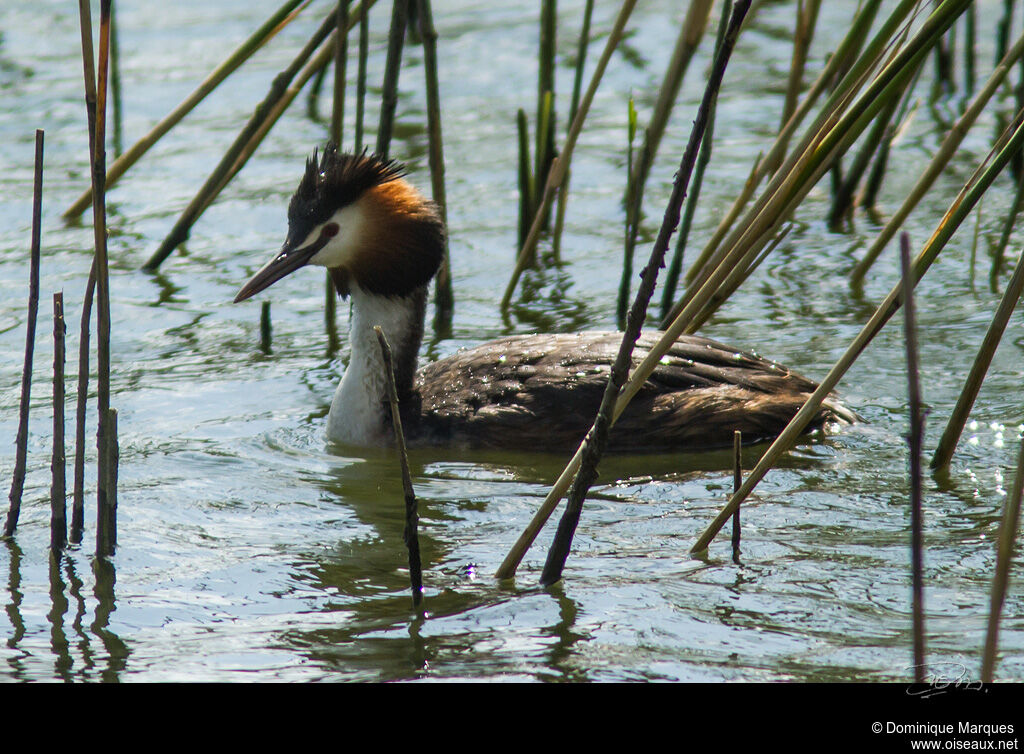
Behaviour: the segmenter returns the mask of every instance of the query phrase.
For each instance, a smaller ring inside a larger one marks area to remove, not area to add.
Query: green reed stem
[[[366,88],[367,67],[369,38],[368,11],[360,14],[359,27],[359,42],[357,80],[356,115],[355,130],[355,141],[354,152],[361,153],[363,146]]]
[[[51,479],[50,498],[51,508],[50,531],[50,549],[56,553],[63,549],[67,541],[66,493],[65,422],[64,410],[65,404],[64,370],[65,364],[65,336],[66,332],[62,292],[53,293],[54,338],[53,387],[53,446],[51,460]]]
[[[822,0],[802,0],[798,0],[794,36],[793,52],[780,126],[781,131],[795,111],[800,92],[809,49],[812,42]]]
[[[439,208],[443,222],[447,228],[447,208],[440,94],[438,71],[437,46],[438,34],[434,25],[430,0],[417,0],[420,36],[423,43],[429,142],[429,159],[432,187],[432,198]],[[435,330],[442,331],[450,329],[454,310],[454,299],[448,238],[446,233],[442,261],[435,282]]]
[[[572,153],[600,81],[612,55],[622,38],[625,25],[638,0],[624,0],[609,35],[606,45],[598,62],[587,89],[581,100],[579,109],[570,129],[560,154],[554,161],[527,236],[521,248],[512,274],[501,301],[500,308],[503,313],[507,314],[512,295],[537,243],[542,227],[544,214],[553,200],[555,192],[562,184],[571,163]]]
[[[1003,606],[1008,589],[1013,553],[1019,527],[1021,502],[1024,495],[1024,440],[1022,440],[1013,487],[1005,501],[999,529],[996,566],[991,594],[991,604],[983,655],[981,680],[984,684],[993,682],[998,646],[999,627]]]
[[[952,158],[970,129],[1007,76],[1014,62],[1024,57],[1024,34],[1022,34],[994,69],[985,85],[965,112],[950,129],[928,166],[923,172],[911,192],[877,237],[851,274],[851,286],[860,286],[866,274],[888,243],[895,235],[907,217],[926,194]]]
[[[523,109],[519,108],[517,112],[518,160],[519,205],[518,242],[518,248],[523,248],[529,229],[528,224],[533,216],[533,211],[535,199],[533,192],[534,183],[530,165],[529,141],[527,116]]]
[[[913,623],[913,649],[915,682],[923,684],[925,675],[925,626],[923,580],[922,467],[921,461],[924,431],[924,421],[919,376],[919,367],[914,295],[914,286],[910,262],[910,239],[906,232],[901,235],[900,252],[902,275],[902,288],[910,421],[910,428],[907,438],[909,449],[910,481],[912,587]]]
[[[678,224],[683,198],[693,170],[714,93],[720,87],[724,72],[743,19],[750,6],[750,0],[741,0],[736,5],[726,39],[711,69],[709,80],[673,185],[673,191],[647,265],[641,274],[641,282],[627,320],[627,325],[594,424],[546,498],[542,506],[503,562],[497,574],[497,578],[508,578],[513,575],[521,559],[561,497],[569,490],[567,505],[548,555],[540,582],[546,585],[554,583],[561,577],[586,496],[597,475],[597,467],[606,445],[609,431],[625,406],[620,395],[620,388],[628,373],[635,344],[646,317],[646,312],[671,235]]]
[[[406,519],[403,537],[408,551],[411,587],[414,607],[419,607],[422,601],[423,592],[421,559],[418,537],[418,520],[417,501],[412,482],[393,368],[392,352],[381,327],[374,326],[381,350],[384,363],[384,370],[396,447],[399,452],[404,494]]]
[[[243,155],[251,140],[275,111],[275,107],[284,97],[289,84],[316,50],[332,32],[336,24],[336,8],[320,26],[298,55],[286,69],[275,78],[269,91],[220,161],[159,247],[142,268],[152,272],[182,243],[188,238],[192,226],[244,163]]]

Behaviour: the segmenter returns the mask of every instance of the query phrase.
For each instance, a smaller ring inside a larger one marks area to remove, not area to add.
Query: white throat
[[[391,347],[400,391],[403,370],[407,371],[406,378],[410,380],[415,372],[416,358],[422,336],[426,289],[420,289],[408,297],[391,297],[368,293],[353,283],[351,287],[352,312],[349,327],[350,361],[333,398],[328,419],[328,438],[334,442],[362,446],[380,446],[390,444],[392,436],[390,414],[386,407],[387,392],[383,358],[374,327],[381,327]]]

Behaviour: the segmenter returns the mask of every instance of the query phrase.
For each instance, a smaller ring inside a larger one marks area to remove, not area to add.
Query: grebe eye
[[[333,237],[338,234],[340,228],[337,223],[329,223],[322,228],[321,235],[324,237],[329,238]]]

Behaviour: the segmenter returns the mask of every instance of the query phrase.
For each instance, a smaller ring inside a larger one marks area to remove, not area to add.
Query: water
[[[900,326],[887,327],[843,381],[839,391],[867,422],[803,444],[770,473],[744,508],[743,566],[734,565],[725,539],[697,560],[687,550],[723,504],[732,485],[727,454],[609,459],[584,512],[564,581],[547,591],[535,586],[552,532],[545,529],[513,584],[490,578],[566,460],[539,455],[421,451],[411,457],[421,516],[427,619],[414,621],[408,594],[398,464],[391,454],[333,455],[323,441],[327,408],[348,351],[327,355],[322,313],[322,275],[304,271],[276,284],[265,297],[273,302],[273,352],[259,350],[259,303],[229,304],[241,284],[277,249],[285,234],[285,205],[307,156],[327,131],[297,106],[282,118],[258,154],[196,226],[188,243],[154,275],[139,271],[322,11],[319,5],[282,33],[155,149],[109,194],[114,404],[121,429],[119,550],[110,564],[93,565],[91,519],[84,546],[48,561],[50,292],[64,289],[68,315],[69,375],[76,370],[78,317],[93,244],[90,225],[65,226],[58,216],[89,181],[77,16],[56,0],[0,8],[0,161],[0,439],[0,478],[10,482],[23,348],[34,128],[46,128],[44,252],[27,484],[18,535],[0,549],[2,678],[17,680],[829,680],[905,680],[911,660],[905,393]],[[534,110],[536,9],[467,2],[437,4],[456,310],[452,336],[426,339],[424,357],[437,358],[510,331],[495,308],[511,267],[515,237],[515,109]],[[621,241],[627,98],[632,91],[644,123],[674,40],[674,3],[655,1],[636,10],[626,55],[615,55],[575,158],[562,268],[527,275],[511,332],[613,327]],[[1024,335],[1019,312],[1009,327],[946,483],[925,479],[926,598],[930,660],[959,663],[976,679],[987,614],[998,518],[1022,433],[1021,384]],[[824,375],[896,279],[895,247],[878,263],[861,296],[850,294],[844,275],[877,228],[861,217],[853,234],[830,234],[823,222],[829,199],[824,182],[801,207],[794,232],[703,332],[759,351],[816,378]],[[119,14],[126,142],[141,135],[272,11],[277,1],[176,4],[171,11],[126,4]],[[713,160],[694,227],[695,247],[708,236],[776,127],[788,62],[789,4],[771,4],[743,39],[724,85]],[[933,448],[999,297],[969,271],[972,219],[919,287],[924,395],[930,409],[927,444]],[[708,44],[696,57],[650,183],[640,255],[648,252],[702,86]],[[428,187],[420,47],[404,70],[393,154],[409,162],[412,180]],[[893,210],[936,147],[937,124],[924,101],[894,156],[882,203]],[[988,118],[968,138],[962,154],[907,225],[917,243],[926,237],[986,148],[993,125]],[[1004,611],[999,678],[1024,680],[1024,598],[1013,585]],[[567,96],[581,3],[562,3],[558,90]],[[980,249],[997,236],[1013,190],[1006,177],[985,201]],[[815,40],[814,71],[856,3],[835,1]],[[370,81],[382,78],[387,11],[373,14]],[[980,61],[991,61],[990,28],[983,26]],[[608,29],[612,12],[598,8],[594,29]],[[749,469],[761,448],[743,455]]]

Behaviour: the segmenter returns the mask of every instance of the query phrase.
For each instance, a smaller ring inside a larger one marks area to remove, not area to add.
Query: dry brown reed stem
[[[338,0],[336,11],[336,27],[334,35],[335,46],[333,99],[330,134],[331,141],[341,149],[343,142],[344,114],[348,29],[348,8],[350,0]],[[325,295],[324,318],[328,342],[328,354],[333,354],[341,344],[337,331],[336,320],[337,297],[335,288],[329,272],[324,272],[324,291]]]
[[[851,286],[859,286],[870,268],[909,215],[928,191],[953,157],[972,126],[1005,79],[1014,63],[1024,56],[1024,34],[1022,34],[992,72],[987,82],[964,113],[950,129],[939,148],[910,193],[897,211],[888,222],[851,273]]]
[[[714,0],[692,0],[680,28],[680,32],[660,88],[650,122],[644,132],[644,141],[639,151],[640,159],[634,164],[630,178],[631,184],[637,193],[642,196],[651,165],[656,155],[677,98],[685,72],[705,33]]]
[[[582,91],[582,79],[590,38],[590,29],[594,0],[586,0],[577,48],[577,55],[569,115],[566,128],[570,128],[577,112]],[[572,171],[568,171],[558,194],[558,203],[555,224],[552,234],[552,256],[556,262],[560,259],[561,245],[561,239],[563,231]],[[526,231],[525,225],[526,220],[521,218],[519,245],[524,240]]]
[[[398,96],[397,93],[402,53],[407,22],[409,0],[394,0],[393,5],[381,98],[380,115],[375,153],[385,158],[388,156]]]
[[[692,332],[696,329],[693,317],[714,294],[726,277],[732,275],[748,275],[761,249],[836,160],[849,149],[889,97],[902,90],[934,42],[956,18],[970,0],[951,0],[943,5],[947,12],[932,14],[914,37],[899,50],[867,85],[863,93],[845,107],[834,109],[820,129],[804,137],[804,144],[789,157],[743,220],[714,253],[681,300],[674,306],[667,320],[687,322],[681,327],[666,321],[663,325],[667,330]],[[869,48],[881,45],[881,31]]]
[[[737,492],[742,484],[742,433],[736,429],[733,438],[733,493]],[[740,549],[741,533],[740,510],[738,506],[732,518],[732,535],[731,540],[733,563],[740,565]]]
[[[89,368],[90,322],[96,284],[96,262],[94,257],[84,296],[80,323],[79,356],[77,386],[76,427],[76,451],[74,469],[72,516],[69,541],[74,544],[81,542],[84,525],[84,480],[86,445],[86,419],[88,395]]]
[[[96,554],[100,557],[109,557],[115,553],[117,542],[117,483],[119,460],[119,451],[117,421],[118,414],[116,409],[108,408],[102,421],[105,428],[104,439],[106,446],[101,452],[106,457],[105,477],[101,482],[109,492],[105,505],[98,507],[97,514],[96,543]]]
[[[983,340],[956,404],[931,461],[931,468],[940,471],[948,470],[951,459],[986,375],[989,367],[1014,310],[1024,290],[1024,249],[1022,251],[1010,282],[1002,297],[996,312]]]
[[[900,256],[902,275],[902,289],[910,422],[910,428],[907,437],[909,449],[910,485],[912,589],[914,677],[916,683],[923,683],[925,675],[925,626],[923,584],[922,466],[921,461],[924,431],[924,420],[919,379],[918,354],[914,294],[914,286],[910,261],[910,236],[905,232],[901,235]]]
[[[12,536],[17,526],[27,467],[27,448],[32,369],[38,308],[40,267],[41,227],[44,133],[41,129],[35,131],[35,147],[33,205],[30,247],[30,266],[29,295],[26,328],[26,344],[23,368],[19,409],[19,424],[15,442],[16,446],[15,464],[9,496],[10,506],[5,523],[3,535],[7,537]]]
[[[66,332],[62,292],[53,293],[54,341],[53,384],[53,447],[51,459],[51,478],[50,499],[51,505],[50,536],[50,548],[55,552],[60,551],[65,546],[67,539],[66,505],[65,420],[64,412],[65,400],[64,375],[65,359],[65,336]]]
[[[641,282],[627,319],[627,325],[594,424],[535,516],[500,566],[497,578],[512,577],[522,557],[568,487],[568,479],[575,475],[567,504],[541,577],[541,584],[552,584],[560,578],[587,492],[597,475],[597,467],[607,442],[608,433],[624,407],[620,393],[620,388],[632,362],[632,352],[645,320],[647,308],[672,234],[678,223],[682,204],[706,126],[711,104],[719,87],[741,25],[750,5],[750,0],[740,0],[735,7],[724,42],[716,57],[689,139],[673,184],[673,189],[658,236],[652,248],[650,259],[641,274]]]
[[[417,0],[420,36],[423,43],[429,142],[429,159],[432,187],[432,199],[439,207],[443,222],[447,228],[445,173],[437,52],[438,35],[434,25],[430,0]],[[435,330],[450,330],[454,307],[454,296],[452,286],[448,239],[446,234],[441,265],[435,281]]]
[[[336,8],[320,26],[298,55],[287,68],[275,77],[269,91],[213,171],[157,249],[142,268],[152,272],[182,243],[188,238],[192,226],[242,166],[247,158],[244,153],[247,146],[258,144],[262,138],[261,131],[264,135],[280,113],[275,107],[280,103],[290,82],[295,78],[300,69],[321,44],[332,35],[336,20]],[[333,42],[327,57],[333,52]]]
[[[110,165],[107,174],[107,188],[111,186],[161,138],[176,125],[227,77],[301,12],[311,0],[289,0],[222,63],[182,102]],[[90,187],[64,212],[63,216],[67,221],[77,217],[92,203],[92,188]],[[89,40],[89,55],[92,55],[91,40]]]
[[[382,354],[393,428],[396,445],[400,458],[405,504],[406,519],[403,537],[408,550],[411,584],[414,606],[419,606],[422,600],[422,572],[418,533],[418,522],[417,501],[412,483],[393,369],[392,351],[380,326],[374,326]]]
[[[705,550],[734,511],[766,474],[778,458],[791,447],[845,373],[900,306],[902,288],[898,284],[890,292],[858,335],[783,431],[771,445],[748,476],[741,488],[700,536],[691,551],[698,552]],[[997,156],[980,168],[956,198],[929,240],[919,253],[914,262],[915,286],[927,271],[945,244],[1009,160],[1010,156],[1024,144],[1024,125],[1018,116],[1016,128],[1009,139],[1003,143]],[[661,351],[656,348],[651,353],[660,357]],[[641,373],[642,364],[636,372]]]
[[[98,447],[97,502],[97,556],[113,555],[113,541],[109,530],[114,514],[110,506],[116,492],[108,486],[111,481],[110,468],[108,415],[110,395],[110,306],[105,195],[106,165],[106,107],[109,64],[110,0],[101,0],[99,44],[95,92],[95,136],[92,143],[93,217],[96,268],[97,316],[97,401],[98,423],[97,441]],[[91,25],[87,10],[82,16],[82,26]],[[87,100],[90,93],[87,82]],[[91,61],[87,61],[86,68],[90,67]]]
[[[800,91],[809,48],[812,41],[822,0],[798,0],[795,25],[793,52],[784,104],[781,119],[780,130],[784,127],[795,110]]]
[[[1019,525],[1021,503],[1024,496],[1024,440],[1022,440],[1013,487],[1010,494],[1006,497],[999,529],[997,548],[997,559],[991,594],[991,604],[983,653],[981,681],[985,683],[993,683],[998,646],[999,627],[1003,605],[1008,588],[1010,569]]]
[[[624,0],[611,30],[605,47],[595,69],[559,156],[553,162],[540,204],[535,211],[533,220],[525,241],[520,250],[516,264],[500,305],[501,312],[507,312],[510,301],[519,279],[530,258],[531,250],[535,248],[542,228],[544,214],[552,201],[556,190],[561,186],[569,167],[573,151],[597,89],[612,54],[621,40],[626,23],[638,0]]]

